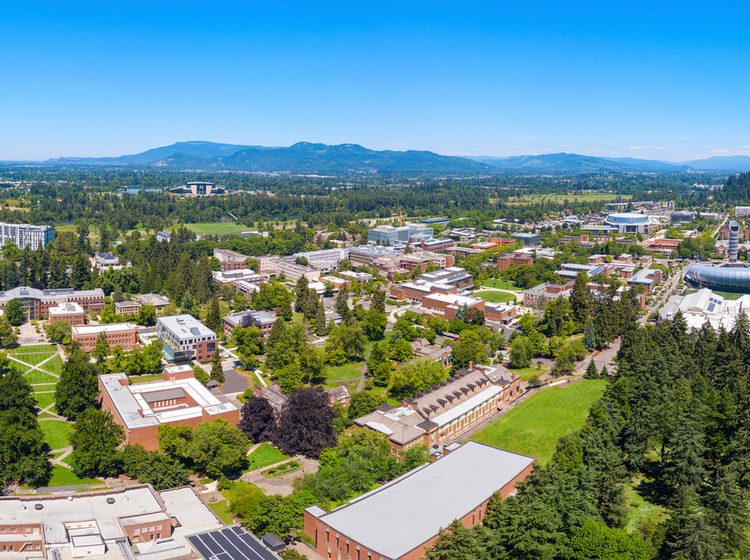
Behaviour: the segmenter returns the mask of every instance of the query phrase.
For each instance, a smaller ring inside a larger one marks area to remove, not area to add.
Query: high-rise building
[[[11,241],[20,249],[26,248],[27,246],[33,250],[46,247],[49,242],[54,238],[54,230],[51,226],[45,225],[15,224],[9,223],[0,223],[0,246],[4,246],[6,242]]]
[[[740,225],[736,221],[732,220],[729,224],[729,237],[728,254],[728,258],[730,262],[736,262],[738,258]]]

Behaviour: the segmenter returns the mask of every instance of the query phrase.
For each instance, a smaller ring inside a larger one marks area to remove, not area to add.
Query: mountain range
[[[178,170],[192,169],[203,170],[228,170],[262,172],[279,172],[340,175],[362,173],[469,174],[487,174],[507,172],[551,173],[685,172],[689,171],[728,172],[750,171],[750,156],[722,156],[676,163],[632,158],[613,158],[566,153],[497,157],[483,156],[465,157],[441,155],[428,151],[415,151],[372,150],[357,144],[328,145],[319,143],[300,142],[288,147],[271,147],[228,144],[200,141],[188,141],[151,149],[137,154],[112,157],[90,158],[70,157],[47,160],[46,165],[159,168]]]

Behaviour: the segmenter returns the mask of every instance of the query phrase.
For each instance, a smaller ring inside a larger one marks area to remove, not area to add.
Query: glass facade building
[[[725,266],[719,266],[703,264],[696,264],[688,267],[685,276],[686,282],[694,286],[700,286],[710,288],[713,290],[720,291],[744,293],[750,293],[750,268],[743,266],[739,267]]]

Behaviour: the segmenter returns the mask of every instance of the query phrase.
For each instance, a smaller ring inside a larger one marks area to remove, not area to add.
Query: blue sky
[[[716,155],[750,153],[750,8],[739,2],[604,1],[432,2],[407,1],[273,2],[55,1],[0,1],[0,159],[35,159],[66,155],[120,155],[182,140],[208,140],[249,144],[288,145],[297,141],[352,142],[378,149],[427,149],[449,154],[497,155],[560,152],[681,160]]]

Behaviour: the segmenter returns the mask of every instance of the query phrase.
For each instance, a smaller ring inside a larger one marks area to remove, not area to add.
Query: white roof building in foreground
[[[700,329],[706,321],[715,329],[723,328],[728,331],[732,329],[740,313],[750,313],[750,295],[744,295],[735,300],[728,300],[706,287],[684,296],[672,296],[660,311],[660,320],[672,320],[679,310],[685,318],[689,330]]]
[[[220,527],[221,523],[189,487],[156,492],[149,484],[125,489],[91,493],[76,493],[71,495],[7,497],[0,498],[0,520],[7,531],[0,546],[6,542],[14,542],[14,551],[7,550],[0,555],[5,560],[35,558],[70,560],[74,558],[125,560],[133,559],[166,560],[192,557],[192,547],[186,539],[187,535]],[[25,550],[19,552],[22,543],[26,543]]]
[[[534,459],[471,441],[459,446],[439,460],[417,468],[387,484],[329,512],[315,506],[305,510],[305,534],[314,541],[317,551],[325,557],[329,547],[337,558],[335,550],[360,550],[360,557],[368,558],[367,553],[390,560],[419,557],[415,552],[423,551],[431,545],[441,530],[449,527],[454,520],[463,520],[469,527],[482,522],[489,498],[498,493],[506,497],[514,492],[515,485],[526,477],[532,470]]]

